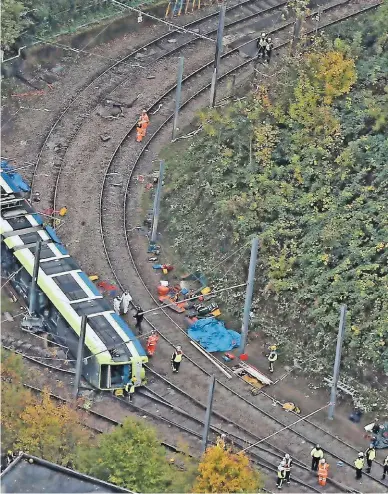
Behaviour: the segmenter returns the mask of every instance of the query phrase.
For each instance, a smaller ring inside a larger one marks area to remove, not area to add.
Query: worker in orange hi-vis
[[[319,463],[318,474],[318,479],[319,485],[324,486],[326,485],[328,475],[329,465],[324,458],[322,458]]]
[[[155,352],[158,340],[159,340],[159,336],[155,330],[153,330],[147,341],[147,349],[146,347],[147,355],[149,356],[153,356]]]
[[[140,120],[142,123],[144,129],[146,130],[149,124],[149,118],[147,113],[145,109],[143,109],[142,112],[140,119]]]
[[[141,142],[146,133],[146,131],[143,127],[143,125],[141,119],[139,119],[136,129],[137,135],[136,140],[137,142]]]

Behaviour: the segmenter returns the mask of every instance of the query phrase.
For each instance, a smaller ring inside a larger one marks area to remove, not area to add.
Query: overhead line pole
[[[247,340],[249,325],[251,306],[253,294],[254,282],[258,251],[259,241],[258,237],[255,237],[252,242],[251,253],[246,293],[245,304],[244,309],[243,322],[241,334],[241,341],[239,349],[239,355],[245,353],[245,349]]]
[[[178,122],[180,105],[181,93],[182,82],[184,65],[184,57],[179,57],[178,72],[177,82],[175,108],[175,112],[173,125],[172,140],[173,141],[175,140]]]
[[[333,421],[335,407],[336,403],[337,389],[339,378],[341,359],[342,349],[345,332],[346,306],[347,305],[342,305],[341,307],[339,328],[338,333],[337,340],[336,353],[334,367],[332,384],[329,408],[328,413],[328,418]]]
[[[164,171],[164,162],[162,159],[160,162],[159,175],[156,193],[154,203],[153,218],[151,238],[151,242],[156,242],[157,238],[157,232],[159,217],[162,186]]]
[[[77,399],[78,395],[80,382],[82,373],[83,358],[85,342],[86,331],[87,321],[87,316],[83,314],[81,321],[80,335],[78,344],[77,355],[76,368],[76,372],[73,391],[73,395],[74,399]]]
[[[216,89],[217,83],[218,71],[222,50],[222,46],[224,26],[226,7],[225,2],[221,7],[220,11],[218,29],[217,34],[216,49],[215,54],[214,69],[212,78],[210,100],[210,105],[212,109],[215,106],[216,96]]]
[[[203,436],[202,441],[202,453],[205,453],[207,446],[208,440],[208,436],[210,425],[213,401],[215,385],[215,375],[212,375],[210,381],[209,389],[207,406],[205,420]]]
[[[35,255],[33,272],[32,277],[29,301],[29,312],[32,317],[35,312],[36,308],[37,290],[37,282],[38,278],[40,261],[40,257],[42,242],[41,240],[37,240],[36,247]]]

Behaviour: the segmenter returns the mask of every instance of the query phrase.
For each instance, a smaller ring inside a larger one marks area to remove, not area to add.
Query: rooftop
[[[132,492],[125,489],[66,468],[36,457],[28,455],[23,453],[4,470],[0,477],[2,493],[90,493],[98,492],[103,493]]]

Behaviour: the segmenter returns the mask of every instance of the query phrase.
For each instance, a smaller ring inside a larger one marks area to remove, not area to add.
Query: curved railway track
[[[180,439],[186,441],[199,452],[204,422],[198,415],[204,414],[204,406],[175,385],[154,374],[157,378],[158,382],[154,379],[144,390],[136,394],[135,403],[129,403],[125,400],[114,397],[110,394],[103,394],[110,402],[108,415],[100,410],[101,404],[97,402],[87,409],[82,405],[77,406],[83,413],[83,422],[85,426],[94,432],[100,433],[107,432],[114,426],[119,426],[128,414],[128,409],[160,428],[160,424],[165,425],[170,438],[173,431],[179,434]],[[209,434],[209,444],[214,444],[222,432],[227,434],[227,442],[232,442],[239,450],[259,439],[259,438],[242,427],[217,413],[218,424],[211,426]],[[250,449],[249,455],[254,464],[259,467],[265,472],[272,475],[276,473],[275,467],[283,457],[286,452],[268,443],[262,443],[266,445]],[[298,486],[298,492],[320,492],[313,484],[315,479],[311,476],[308,466],[294,459],[292,484]],[[350,488],[333,481],[327,488],[327,492],[351,492]],[[166,399],[166,395],[174,392],[187,399],[186,409],[182,408],[182,403],[177,403],[175,398]],[[175,445],[162,440],[161,444],[169,450],[178,453],[186,454]],[[53,367],[21,354],[35,364],[63,373],[63,369]],[[50,392],[50,397],[63,403],[72,404],[72,400],[63,396]],[[28,383],[23,383],[24,387],[36,393],[42,393],[42,389]],[[236,427],[240,433],[234,433],[229,430],[231,426]],[[193,405],[197,406],[196,416],[193,415]],[[71,383],[67,377],[65,381],[70,387]],[[152,390],[156,386],[158,391]],[[191,411],[186,411],[188,406]]]
[[[56,193],[62,173],[62,169],[70,142],[76,138],[85,120],[96,108],[101,101],[119,89],[124,87],[126,82],[131,81],[131,85],[141,77],[144,69],[188,47],[194,43],[202,41],[204,36],[209,38],[217,32],[218,10],[182,26],[184,30],[194,28],[201,31],[200,37],[186,32],[170,31],[147,43],[138,47],[129,54],[112,64],[94,78],[71,99],[56,119],[48,132],[38,153],[31,181],[31,188],[34,192],[37,187],[36,183],[38,175],[45,176],[45,187],[47,194],[41,194],[44,207],[56,207]],[[288,3],[281,0],[243,0],[228,7],[226,12],[225,33],[238,26],[240,30],[255,17],[262,16],[264,20],[272,11],[282,9]],[[145,50],[152,51],[151,55],[147,57],[145,66],[140,66],[136,56],[142,55]],[[63,135],[67,135],[65,144],[55,151],[56,142],[63,143]],[[58,169],[53,173],[53,165]],[[171,49],[171,40],[175,46]]]
[[[160,115],[152,119],[150,129],[156,129],[149,136],[144,146],[141,147],[136,159],[131,161],[128,167],[128,160],[124,163],[131,145],[128,138],[133,137],[134,125],[124,135],[110,159],[104,175],[100,195],[100,232],[102,237],[105,254],[110,269],[121,288],[127,288],[129,279],[135,287],[135,293],[146,293],[150,300],[145,308],[154,308],[156,301],[137,268],[128,232],[131,226],[126,213],[128,202],[133,191],[133,184],[130,180],[139,166],[146,150],[152,146],[156,137],[164,132],[173,115],[171,111],[168,116]],[[231,395],[243,405],[243,412],[251,424],[260,416],[260,420],[269,427],[268,431],[271,432],[273,427],[289,425],[290,421],[280,420],[274,416],[271,397],[265,394],[261,395],[266,397],[266,401],[259,407],[248,398],[248,394],[245,389],[242,394],[233,389],[235,383],[226,384],[223,376],[217,380],[218,385],[216,395],[214,417],[217,413],[217,400],[221,405],[222,409],[225,409],[225,405]],[[212,61],[189,74],[185,79],[182,108],[189,108],[191,103],[197,100],[210,85],[208,80]],[[181,327],[178,320],[170,316],[166,311],[162,310],[165,321],[162,331],[159,324],[159,318],[155,318],[151,315],[147,317],[148,323],[159,331],[168,349],[176,342],[188,342],[186,332]],[[330,444],[330,448],[324,447],[329,456],[343,462],[346,467],[342,469],[343,472],[352,470],[352,459],[356,449],[326,431],[322,427],[318,427],[321,437],[327,438],[326,444]],[[220,80],[225,80],[228,76],[248,69],[253,60],[249,59],[241,63],[238,53],[243,44],[223,55]],[[302,427],[300,424],[287,432],[293,434],[291,454],[298,456],[306,455],[302,452],[305,447],[294,443],[296,437],[304,442],[312,444],[316,442],[317,425],[307,420],[307,430],[303,425],[304,435],[300,431]],[[190,363],[190,372],[199,369],[207,376],[215,371],[208,361],[198,355],[190,345],[186,345],[185,356]],[[34,173],[33,187],[36,183],[35,178],[38,172],[40,163],[43,159],[44,149],[60,124],[65,115],[71,118],[70,110],[82,95],[78,95],[63,112],[50,131],[41,150]],[[123,177],[127,174],[127,180],[123,191],[114,190],[114,194],[108,193],[109,178],[112,168],[117,174],[119,169]],[[286,22],[281,26],[272,30],[273,35],[279,33],[280,40],[275,48],[278,49],[286,45],[288,41],[292,22]],[[53,174],[55,179],[52,183],[53,191],[51,198],[55,209],[63,168],[65,154],[63,154],[56,174]],[[153,103],[149,110],[153,110],[162,103],[165,109],[172,101],[171,95],[176,86],[172,86],[163,96]],[[339,16],[322,27],[375,7],[378,3],[364,7],[359,4],[350,15]],[[137,280],[132,276],[128,276],[128,270],[122,268],[122,259],[123,247],[133,264],[131,274],[135,273]],[[166,398],[150,387],[148,399],[152,403],[156,403],[161,407]],[[372,492],[381,492],[381,486],[387,487],[384,483],[369,475]],[[340,4],[331,4],[323,10],[336,12],[338,5],[346,11],[349,2],[343,2]],[[194,80],[201,73],[200,84],[196,84],[194,94],[189,93],[193,91],[192,87],[186,92],[186,84]],[[111,93],[117,88],[123,85],[126,80],[118,80],[121,74],[117,74],[117,78],[113,81]],[[70,132],[72,140],[82,126],[82,120],[77,122]],[[117,232],[124,230],[124,237],[114,245],[111,238],[117,238]],[[276,453],[271,453],[273,462],[265,468],[270,469],[276,462]],[[143,47],[132,53],[120,62],[124,63],[132,56]],[[248,432],[251,436],[260,437],[256,428],[255,432]],[[275,440],[271,447],[282,450]],[[167,33],[160,38],[166,39],[172,33]],[[104,78],[110,69],[98,76]],[[341,456],[344,446],[346,459]],[[247,442],[248,440],[240,437],[234,442],[238,440]],[[121,259],[121,269],[117,263],[117,259]],[[92,81],[87,89],[91,88],[96,81]],[[201,359],[199,365],[196,361],[197,357]],[[182,45],[171,51],[176,52]],[[159,57],[162,58],[172,53],[168,53]],[[323,439],[319,439],[321,444],[325,444]],[[199,23],[200,19],[189,25]],[[159,379],[163,380],[163,376],[159,374]],[[317,489],[309,487],[311,492]],[[277,9],[273,5],[270,10]],[[299,467],[303,470],[302,462]],[[66,153],[69,146],[65,146]],[[184,396],[181,389],[180,396]],[[242,21],[235,20],[236,24]],[[127,151],[123,148],[128,145]],[[251,38],[247,43],[252,42]],[[190,408],[185,412],[189,413]],[[243,2],[247,4],[251,2]]]
[[[203,419],[206,406],[199,400],[152,369],[147,369],[151,377],[147,386],[137,392],[133,404],[114,397],[110,394],[103,393],[105,398],[111,401],[114,405],[109,405],[109,416],[103,415],[105,419],[118,426],[120,418],[126,417],[129,408],[137,415],[152,421],[155,426],[162,427],[165,437],[171,437],[172,429],[177,431],[182,439],[198,452],[204,424]],[[227,441],[232,442],[237,448],[242,449],[261,440],[261,444],[250,449],[249,454],[253,461],[267,472],[276,473],[275,467],[289,449],[284,450],[284,444],[277,445],[261,438],[267,434],[267,428],[260,436],[214,409],[208,442],[215,443],[216,437],[223,433],[227,434]],[[320,492],[314,487],[315,475],[311,476],[308,465],[294,456],[294,465],[292,479],[293,485],[298,484],[298,492]],[[352,488],[333,478],[325,490],[329,492],[353,492]],[[106,409],[101,402],[97,401],[88,412],[94,416],[101,416]],[[35,364],[63,373],[63,369],[51,366],[18,352]],[[65,380],[70,386],[72,377],[66,375]],[[299,433],[298,434],[304,441],[309,442],[309,438]],[[351,467],[346,461],[334,455],[335,458],[340,459],[347,465]],[[374,484],[372,492],[379,492]],[[170,448],[178,448],[169,443]],[[331,461],[331,452],[327,460]],[[305,451],[300,456],[306,457]],[[75,374],[69,370],[68,374]]]

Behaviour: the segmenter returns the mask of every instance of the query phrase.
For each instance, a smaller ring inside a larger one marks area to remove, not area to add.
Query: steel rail
[[[198,433],[175,422],[152,413],[142,407],[138,407],[119,398],[113,398],[126,406],[129,405],[136,410],[157,420],[165,422],[174,427],[200,439],[202,438],[202,434]],[[122,425],[122,423],[112,418],[90,409],[85,410],[81,405],[77,405],[77,408],[88,414],[92,415],[113,425],[118,426]],[[278,470],[266,460],[254,453],[253,452],[250,456],[255,464],[274,473]],[[309,489],[309,492],[320,492],[319,490],[294,476],[291,478],[295,483]],[[175,452],[186,455],[188,454],[168,443],[162,441],[160,444],[169,449]],[[71,405],[72,403],[67,399],[49,392],[49,397],[66,404]],[[23,383],[24,387],[38,393],[42,393],[43,390],[35,386]],[[104,433],[99,429],[84,423],[84,426],[93,430],[99,433]],[[209,441],[210,444],[215,444],[215,441]]]
[[[380,4],[378,3],[372,5],[368,5],[368,6],[358,11],[344,17],[328,23],[320,27],[320,29],[337,23],[343,20],[353,17],[371,9],[375,8]],[[226,73],[220,78],[223,78],[239,69],[248,65],[253,60],[248,60],[242,64]],[[147,143],[145,147],[149,145],[150,142],[155,136],[164,126],[172,117],[172,114],[160,127],[152,136],[150,140]],[[239,395],[230,388],[223,383],[219,382],[230,391],[242,398],[249,404],[253,406],[254,404],[248,400]],[[130,173],[132,175],[137,164],[140,159],[143,152],[145,148],[144,147],[137,159],[135,164]],[[352,466],[351,464],[342,458],[337,455],[333,454],[329,451],[330,454],[350,466]],[[182,105],[182,107],[185,105],[200,93],[208,87],[208,86],[197,93]],[[296,433],[312,444],[315,443],[299,433],[293,430]],[[127,187],[127,191],[126,196],[124,200],[124,204],[126,204],[127,195],[130,181],[130,177],[129,176]],[[344,2],[341,2],[341,4],[337,4],[329,7],[329,9],[344,5]],[[338,439],[337,438],[323,429],[320,429],[334,439]],[[144,286],[145,284],[140,275],[138,271],[136,266],[134,266],[137,272],[139,277],[142,281]],[[125,227],[125,233],[127,241],[127,245],[129,245],[127,233],[127,229]],[[372,477],[369,477],[373,480],[376,481],[385,486],[385,484]],[[167,314],[163,311],[167,316],[171,320],[177,325],[173,319]],[[171,344],[171,342],[161,334],[162,337]],[[145,287],[150,294],[152,298],[154,298],[146,286]],[[285,425],[283,423],[277,420],[278,424]],[[263,410],[256,407],[259,411],[264,412]],[[314,423],[310,422],[312,426],[316,427]],[[115,278],[119,281],[115,273]],[[283,43],[281,46],[283,46],[287,43]],[[274,417],[267,415],[272,419]],[[130,253],[132,260],[134,259]],[[128,134],[129,135],[131,131],[129,131]],[[151,324],[152,327],[156,328]],[[113,273],[115,271],[112,269]],[[179,325],[177,326],[181,329]],[[345,444],[347,443],[341,441]],[[248,41],[251,42],[252,40]],[[278,49],[280,46],[277,47]]]
[[[180,28],[166,33],[140,46],[124,57],[116,61],[95,77],[75,95],[59,115],[49,130],[40,148],[35,164],[31,181],[31,194],[34,190],[37,172],[43,152],[52,134],[58,125],[76,102],[80,99],[84,92],[93,86],[104,76],[120,65],[126,62],[137,54],[150,47],[159,43],[165,39],[175,34],[181,34]],[[145,66],[147,66],[169,56],[183,48],[198,40],[196,36],[195,38],[188,41],[162,54]],[[185,29],[207,21],[218,16],[219,12],[215,11],[200,18],[178,27]],[[284,2],[280,4],[265,10],[228,23],[225,27],[231,27],[252,18],[256,15],[268,11],[284,6],[288,2]],[[261,0],[246,0],[231,6],[226,9],[227,13],[249,4],[257,2]],[[110,94],[128,80],[128,77],[124,77],[114,88],[104,95]],[[216,28],[205,33],[207,35],[216,32]],[[54,195],[53,202],[55,210],[56,195]],[[73,139],[78,132],[82,124],[81,124],[72,138]],[[57,177],[61,175],[62,164]],[[54,194],[58,188],[54,187]],[[61,160],[63,163],[64,157]]]
[[[260,15],[267,14],[273,11],[286,6],[288,1],[286,1],[250,14],[240,19],[235,20],[225,24],[225,29],[244,23],[249,20]],[[195,38],[183,43],[164,53],[147,63],[144,67],[148,67],[187,47],[197,41],[201,41],[201,39]],[[55,181],[53,203],[53,209],[56,210],[57,204],[57,193],[65,159],[69,146],[67,146],[64,154],[61,160],[61,164]],[[146,45],[137,49],[136,51],[127,56],[130,57],[151,45],[160,42],[162,38],[169,37],[173,33],[166,33],[166,34],[154,41],[149,43]],[[111,94],[128,81],[129,77],[126,77],[118,83],[110,90],[106,93],[104,97]],[[228,12],[249,3],[255,3],[261,0],[246,0],[239,4],[230,7],[225,11]],[[70,139],[73,140],[78,134],[82,126],[82,122]],[[201,19],[201,21],[218,15],[218,11]],[[213,34],[217,32],[217,29],[213,29],[204,33],[207,35]],[[96,83],[95,79],[85,90]],[[194,21],[194,23],[199,23],[199,21]],[[37,162],[39,162],[40,156]],[[115,64],[112,68],[116,66]],[[99,100],[103,98],[100,97]]]

